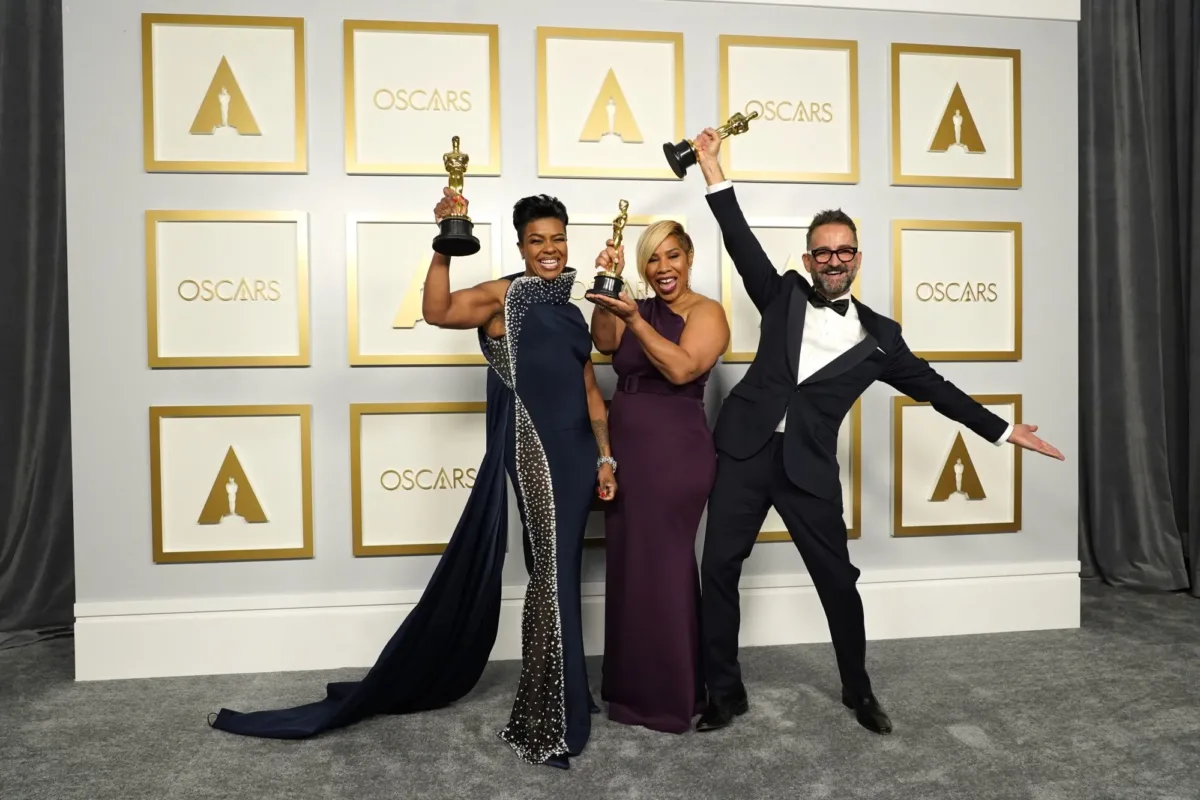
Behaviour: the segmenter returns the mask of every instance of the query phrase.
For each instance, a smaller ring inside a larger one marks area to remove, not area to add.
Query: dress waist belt
[[[647,376],[631,375],[619,380],[617,390],[630,394],[639,393],[646,393],[673,396],[682,396],[703,401],[704,396],[704,386],[696,383],[690,383],[682,385],[676,385],[664,379]]]

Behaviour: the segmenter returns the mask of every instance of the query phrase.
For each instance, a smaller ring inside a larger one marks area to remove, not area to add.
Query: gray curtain
[[[1200,3],[1190,0],[1085,0],[1079,38],[1080,132],[1080,290],[1081,558],[1087,571],[1111,584],[1146,590],[1187,590],[1200,597]]]
[[[29,631],[70,624],[74,599],[64,158],[61,4],[58,0],[0,0],[0,632]]]

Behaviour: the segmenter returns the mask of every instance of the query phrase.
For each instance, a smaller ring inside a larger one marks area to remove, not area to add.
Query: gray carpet
[[[568,772],[523,765],[494,734],[507,718],[518,668],[515,661],[490,665],[476,691],[456,708],[410,716],[372,719],[350,729],[299,743],[239,738],[207,728],[205,715],[223,705],[248,710],[320,699],[327,680],[356,678],[362,670],[74,684],[71,640],[54,640],[0,652],[0,799],[15,800],[164,800],[211,798],[382,800],[436,798],[670,800],[674,798],[870,798],[874,800],[1069,800],[1198,800],[1200,790],[1200,601],[1181,595],[1144,595],[1091,584],[1085,586],[1082,629],[1075,631],[944,638],[869,643],[869,665],[879,694],[893,716],[896,732],[884,738],[858,727],[838,701],[839,688],[829,645],[749,649],[742,653],[752,710],[723,732],[674,736],[620,726],[598,716],[588,750]]]

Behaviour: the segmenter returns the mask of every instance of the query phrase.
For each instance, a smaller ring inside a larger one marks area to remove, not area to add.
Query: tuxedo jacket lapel
[[[804,385],[836,377],[850,370],[873,353],[880,346],[875,335],[876,327],[873,313],[856,300],[852,300],[865,333],[864,339],[814,373],[799,384]]]
[[[797,282],[793,286],[790,298],[787,322],[787,330],[786,353],[788,360],[788,367],[794,383],[798,375],[800,350],[802,345],[805,317],[808,305],[806,292]]]
[[[848,371],[865,359],[878,347],[878,343],[874,336],[868,333],[863,340],[827,364],[800,383],[802,386],[836,377]]]

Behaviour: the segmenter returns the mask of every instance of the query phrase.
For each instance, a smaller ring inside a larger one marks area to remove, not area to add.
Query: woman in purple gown
[[[692,291],[689,278],[695,251],[690,238],[678,221],[661,221],[648,227],[637,243],[637,272],[654,297],[634,302],[624,295],[618,301],[593,294],[592,340],[599,351],[612,355],[618,383],[608,412],[611,449],[622,470],[621,492],[606,510],[607,566],[602,694],[611,720],[665,732],[684,733],[704,704],[699,662],[699,581],[694,542],[715,474],[716,454],[703,403],[706,378],[730,339],[729,327],[720,303]],[[596,261],[596,268],[622,272],[625,248],[614,251],[611,240]]]

